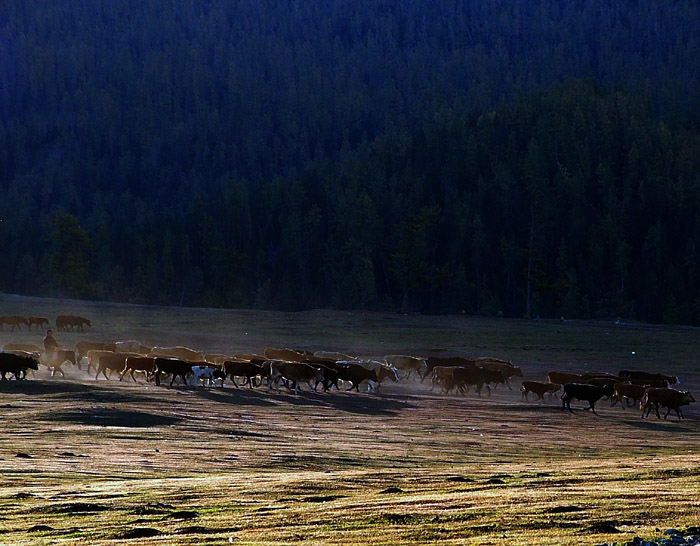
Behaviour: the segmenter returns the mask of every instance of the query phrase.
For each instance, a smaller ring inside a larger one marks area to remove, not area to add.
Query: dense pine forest
[[[8,0],[0,8],[0,292],[188,306],[219,306],[290,310],[324,307],[566,318],[615,317],[654,322],[700,324],[700,8],[693,1],[597,0],[398,0],[302,2],[295,0]]]

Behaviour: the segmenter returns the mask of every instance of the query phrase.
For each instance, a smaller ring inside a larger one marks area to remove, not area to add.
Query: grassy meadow
[[[25,382],[0,382],[0,545],[47,544],[336,544],[349,545],[453,544],[458,545],[592,544],[658,536],[658,528],[700,526],[700,412],[696,404],[685,408],[685,420],[640,419],[638,408],[610,408],[606,399],[598,403],[598,416],[580,409],[585,405],[574,401],[575,413],[563,412],[557,398],[543,403],[521,400],[518,381],[512,379],[513,391],[500,387],[490,396],[443,396],[416,380],[384,384],[378,393],[272,393],[259,389],[168,387],[93,377],[66,365],[66,379],[51,378],[45,369]],[[137,339],[148,345],[185,345],[208,353],[262,352],[265,346],[334,350],[375,358],[391,353],[428,355],[458,354],[507,358],[522,367],[526,379],[543,380],[548,369],[617,371],[623,367],[679,374],[682,388],[700,395],[700,378],[696,364],[700,350],[699,329],[598,322],[527,321],[463,316],[406,316],[388,313],[321,311],[298,313],[148,307],[34,299],[0,295],[0,315],[46,316],[53,323],[57,314],[81,314],[93,322],[85,332],[55,332],[56,339],[66,348],[81,340],[111,341]],[[0,344],[23,342],[41,343],[43,331],[10,331],[0,331]]]

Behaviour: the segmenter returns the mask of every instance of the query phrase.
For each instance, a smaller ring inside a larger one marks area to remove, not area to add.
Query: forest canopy
[[[0,288],[4,292],[174,305],[248,307],[290,310],[324,307],[579,318],[619,316],[653,322],[700,324],[700,85],[700,10],[694,2],[515,0],[326,2],[193,0],[138,2],[127,0],[11,0],[0,5]]]

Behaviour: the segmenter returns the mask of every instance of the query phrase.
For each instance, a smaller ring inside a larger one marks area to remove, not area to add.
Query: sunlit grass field
[[[562,411],[557,399],[541,403],[521,400],[518,380],[512,380],[513,391],[500,387],[490,396],[443,396],[414,379],[384,384],[378,393],[272,393],[259,389],[166,387],[93,377],[67,366],[65,379],[50,378],[46,369],[24,382],[7,381],[0,384],[0,544],[440,544],[591,544],[658,536],[658,529],[700,526],[700,413],[694,405],[684,408],[685,420],[640,419],[639,409],[611,407],[606,399],[597,404],[598,416],[582,410],[579,402],[573,414]],[[526,379],[543,380],[547,370],[601,370],[640,369],[679,374],[682,388],[700,394],[696,362],[700,353],[699,329],[595,322],[528,321],[462,316],[406,316],[388,313],[317,311],[298,313],[145,307],[20,298],[0,295],[0,315],[47,316],[53,325],[56,314],[80,314],[93,322],[85,332],[54,332],[58,342],[69,348],[81,339],[107,341],[137,339],[148,345],[184,345],[210,353],[262,352],[265,346],[334,350],[375,358],[394,352],[421,355],[458,354],[506,358],[521,366]],[[0,341],[41,343],[43,332],[4,329]]]

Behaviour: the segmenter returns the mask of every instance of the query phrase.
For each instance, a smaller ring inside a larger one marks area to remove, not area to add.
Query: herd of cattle
[[[10,373],[16,379],[24,379],[29,370],[38,370],[40,363],[51,370],[51,375],[64,374],[62,366],[69,362],[81,370],[85,365],[87,373],[95,372],[95,379],[102,375],[108,380],[114,371],[123,379],[127,374],[136,382],[135,372],[143,374],[147,380],[160,386],[162,377],[170,377],[171,387],[177,379],[190,386],[223,386],[228,378],[236,386],[260,387],[265,380],[269,391],[274,388],[279,394],[281,384],[298,394],[300,384],[306,383],[315,393],[321,384],[324,390],[359,390],[362,384],[372,393],[387,378],[393,381],[417,375],[422,383],[430,379],[432,392],[437,386],[443,394],[456,393],[467,394],[472,386],[480,397],[484,387],[490,396],[492,387],[502,383],[512,390],[509,379],[523,376],[521,368],[503,360],[483,357],[421,357],[405,355],[387,355],[381,360],[362,359],[341,353],[300,351],[289,349],[265,348],[263,354],[206,354],[184,347],[150,347],[135,341],[107,342],[79,341],[74,349],[59,349],[50,353],[33,344],[6,344],[0,354],[0,375],[4,381]],[[550,371],[545,382],[522,380],[522,400],[528,400],[531,392],[542,402],[546,394],[555,395],[561,392],[562,409],[569,408],[573,399],[589,402],[589,410],[595,411],[595,403],[605,396],[611,400],[611,406],[638,404],[645,418],[653,408],[660,419],[659,406],[667,409],[665,419],[673,409],[680,420],[683,416],[681,407],[695,401],[690,392],[669,388],[679,382],[675,376],[637,371],[622,371],[617,374],[601,372],[574,373]]]
[[[49,327],[50,323],[48,318],[44,317],[0,316],[0,330],[4,331],[4,326],[7,325],[11,327],[11,332],[16,329],[21,330],[24,324],[30,331],[35,325],[37,330],[40,328]],[[80,316],[70,315],[58,315],[55,322],[57,330],[70,331],[76,330],[79,331],[84,331],[84,326],[92,327],[89,319]]]

